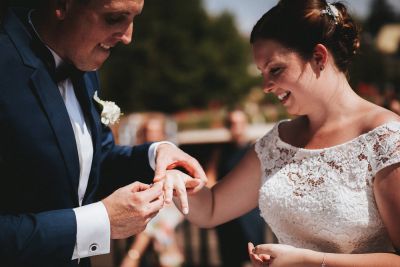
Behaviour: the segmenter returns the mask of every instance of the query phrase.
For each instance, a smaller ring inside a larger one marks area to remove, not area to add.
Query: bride
[[[269,132],[256,142],[255,146],[227,177],[210,189],[205,188],[189,197],[190,212],[186,217],[192,222],[203,227],[213,227],[239,216],[259,205],[263,217],[277,236],[280,244],[249,245],[250,258],[255,266],[288,267],[297,266],[400,266],[400,258],[393,253],[400,245],[400,117],[359,97],[351,88],[347,79],[348,64],[359,48],[359,38],[357,27],[341,3],[329,4],[322,0],[282,0],[257,22],[251,34],[251,41],[255,62],[264,79],[263,88],[265,92],[274,94],[291,115],[297,115],[297,119],[281,121]],[[175,169],[167,174],[172,177],[186,176]]]

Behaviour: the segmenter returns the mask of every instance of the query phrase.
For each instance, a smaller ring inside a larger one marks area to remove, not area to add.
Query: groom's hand
[[[187,215],[188,207],[187,192],[194,193],[200,190],[207,182],[207,178],[205,173],[198,161],[177,147],[167,143],[158,145],[155,161],[155,173],[154,182],[164,181],[164,188],[165,202],[168,203],[172,202],[172,198],[173,194],[179,197],[183,213]],[[178,167],[185,169],[187,173],[198,182],[191,182],[189,188],[186,178],[190,176],[179,176],[177,180],[172,181],[166,174],[167,170],[174,169]],[[181,182],[177,181],[181,178]]]
[[[158,212],[163,206],[164,201],[163,196],[163,188],[162,183],[157,183],[152,186],[138,182],[134,182],[113,192],[111,195],[104,199],[102,201],[105,206],[109,216],[111,231],[111,239],[122,239],[136,234],[144,230],[147,224]]]
[[[203,169],[197,160],[186,153],[174,145],[163,143],[158,146],[155,161],[155,171],[154,182],[158,182],[165,178],[166,172],[167,170],[174,169],[180,167],[186,170],[189,175],[200,180],[205,183],[207,182],[207,178],[205,173]]]

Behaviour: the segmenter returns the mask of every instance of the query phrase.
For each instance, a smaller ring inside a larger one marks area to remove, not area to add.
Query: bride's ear
[[[318,71],[322,71],[324,70],[328,60],[328,51],[326,47],[322,44],[317,44],[315,47],[313,52],[312,63],[314,70]]]

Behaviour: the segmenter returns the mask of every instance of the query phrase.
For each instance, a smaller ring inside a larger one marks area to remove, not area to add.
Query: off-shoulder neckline
[[[321,152],[339,148],[350,144],[358,141],[366,136],[371,134],[381,128],[386,127],[389,125],[394,124],[398,124],[400,127],[400,121],[396,121],[392,120],[384,123],[362,134],[342,143],[335,145],[323,148],[310,149],[308,148],[303,148],[292,145],[286,142],[281,139],[279,131],[279,127],[283,122],[290,121],[290,119],[285,119],[287,120],[282,120],[277,123],[274,128],[273,131],[275,131],[275,135],[279,143],[289,148],[300,151],[311,152]]]

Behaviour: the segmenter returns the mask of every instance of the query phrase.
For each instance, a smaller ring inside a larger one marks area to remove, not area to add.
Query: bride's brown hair
[[[347,73],[351,60],[358,50],[360,45],[359,36],[359,28],[348,13],[345,5],[339,2],[331,3],[335,7],[331,8],[325,0],[281,0],[276,6],[271,9],[261,17],[254,27],[251,33],[250,40],[252,44],[258,40],[263,39],[272,39],[297,52],[305,59],[310,59],[317,44],[322,44],[326,46],[333,55],[336,65],[342,72]],[[336,8],[339,14],[334,14]]]

